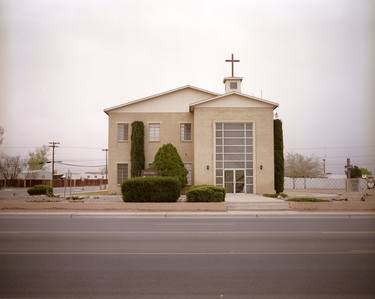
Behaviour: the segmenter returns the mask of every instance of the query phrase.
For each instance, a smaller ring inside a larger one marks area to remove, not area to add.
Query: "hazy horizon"
[[[241,61],[235,65],[235,75],[243,77],[242,92],[248,94],[278,102],[280,106],[276,111],[283,122],[285,152],[297,152],[326,159],[327,172],[343,174],[346,158],[351,158],[352,164],[375,171],[375,59],[375,2],[362,0],[298,1],[168,1],[92,1],[40,0],[20,1],[0,0],[0,124],[6,132],[0,151],[27,157],[28,152],[51,141],[58,141],[62,143],[56,151],[56,160],[78,165],[104,165],[108,134],[107,116],[102,109],[185,85],[191,85],[224,94],[223,77],[230,75],[230,65],[224,61],[233,53]]]

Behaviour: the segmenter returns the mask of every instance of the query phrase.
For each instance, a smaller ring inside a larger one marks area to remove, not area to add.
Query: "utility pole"
[[[105,151],[106,155],[106,159],[105,174],[105,179],[108,180],[108,177],[107,179],[108,169],[108,148],[104,148],[106,149],[102,149],[102,151]],[[107,186],[108,182],[107,180],[107,184],[106,184]]]
[[[346,167],[345,165],[347,178],[348,179],[352,178],[351,177],[351,169],[352,167],[350,162],[350,158],[347,158],[347,162]]]
[[[51,182],[51,187],[53,188],[54,171],[54,162],[55,164],[54,156],[55,148],[59,146],[56,146],[61,143],[59,142],[51,141],[53,142],[49,142],[50,145],[48,146],[52,148],[52,165],[51,169],[52,167],[51,173],[52,171],[51,175],[52,173]]]

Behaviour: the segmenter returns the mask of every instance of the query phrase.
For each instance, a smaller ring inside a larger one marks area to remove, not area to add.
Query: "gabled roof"
[[[215,97],[203,100],[190,104],[190,111],[194,111],[194,107],[201,104],[212,101],[227,97],[233,95],[237,95],[242,97],[248,99],[261,102],[262,103],[268,104],[274,107],[273,108],[273,109],[277,108],[279,104],[275,102],[266,100],[252,96],[245,94],[237,92],[229,92]]]
[[[127,102],[123,104],[104,109],[104,112],[108,114],[108,112],[131,105],[149,100],[171,93],[186,89],[191,89],[209,94],[215,97],[219,95],[221,95],[220,94],[203,89],[189,85],[186,85],[181,87],[156,94],[143,98]]]

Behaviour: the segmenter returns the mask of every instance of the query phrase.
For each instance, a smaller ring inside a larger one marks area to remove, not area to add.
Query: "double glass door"
[[[227,193],[244,193],[245,191],[245,171],[242,169],[225,169],[224,172],[224,183],[225,189]]]

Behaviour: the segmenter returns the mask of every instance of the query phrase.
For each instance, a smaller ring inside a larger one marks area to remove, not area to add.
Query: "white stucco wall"
[[[207,93],[191,88],[187,88],[162,95],[148,100],[139,102],[131,105],[116,109],[117,113],[127,112],[142,113],[146,113],[151,112],[155,113],[178,112],[189,112],[189,105],[194,102],[211,98],[215,95]]]
[[[274,163],[273,140],[273,107],[263,108],[233,108],[211,107],[196,107],[194,111],[194,124],[195,128],[199,128],[194,131],[194,174],[195,184],[215,184],[214,125],[215,122],[253,122],[255,125],[255,159],[254,163],[255,185],[255,191],[257,194],[270,193],[274,193]],[[209,170],[206,169],[208,164]],[[259,168],[262,164],[262,169]]]

